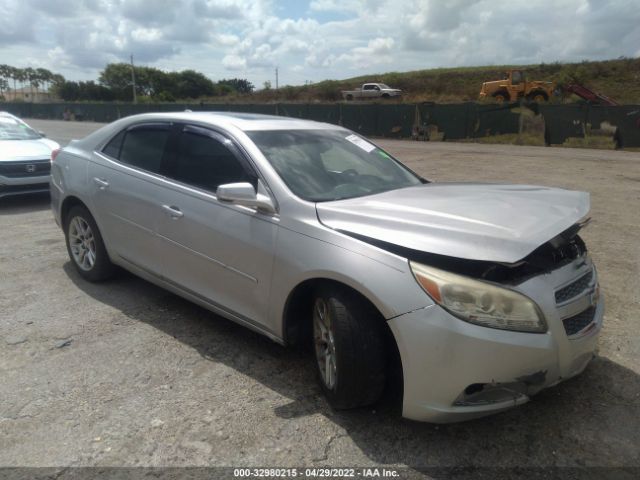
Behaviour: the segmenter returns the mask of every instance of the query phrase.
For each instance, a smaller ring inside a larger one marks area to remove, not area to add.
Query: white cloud
[[[229,70],[242,70],[246,69],[247,63],[245,58],[234,55],[227,55],[223,58],[222,63],[225,68]]]
[[[137,63],[167,69],[197,69],[217,80],[237,71],[257,85],[272,77],[274,67],[278,65],[282,84],[346,77],[390,70],[401,71],[445,66],[572,61],[640,55],[640,11],[635,0],[515,0],[499,4],[492,0],[410,0],[400,2],[377,0],[312,0],[304,13],[293,18],[273,0],[11,0],[0,0],[0,47],[3,53],[2,63],[24,66],[27,59],[75,79],[95,78],[107,62],[126,61],[132,53]]]

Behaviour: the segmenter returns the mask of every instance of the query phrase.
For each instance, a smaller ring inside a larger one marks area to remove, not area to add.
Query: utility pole
[[[133,57],[132,53],[130,57],[131,67],[132,86],[133,96],[133,103],[135,104],[137,103],[136,90],[135,72],[134,68]]]
[[[275,70],[275,87],[277,91],[278,89],[278,67],[276,67]]]

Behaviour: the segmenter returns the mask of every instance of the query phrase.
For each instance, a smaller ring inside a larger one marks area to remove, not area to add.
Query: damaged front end
[[[547,370],[542,370],[532,374],[520,377],[511,382],[503,383],[499,382],[483,383],[476,383],[468,385],[452,404],[457,407],[483,406],[512,400],[516,404],[527,401],[529,397],[533,395],[543,388],[546,382]]]
[[[367,237],[346,231],[340,232],[412,261],[473,278],[508,285],[517,285],[532,277],[555,270],[587,254],[587,247],[578,232],[589,223],[589,219],[573,225],[555,237],[541,245],[523,259],[514,263],[510,263],[465,259],[442,255],[416,250],[380,240]]]

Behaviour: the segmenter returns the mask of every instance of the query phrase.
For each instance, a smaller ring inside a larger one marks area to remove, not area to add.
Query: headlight
[[[548,330],[542,314],[536,304],[523,294],[488,283],[452,273],[414,262],[410,262],[410,266],[417,281],[435,302],[457,317],[468,322],[483,326],[492,328],[525,332],[543,333]]]

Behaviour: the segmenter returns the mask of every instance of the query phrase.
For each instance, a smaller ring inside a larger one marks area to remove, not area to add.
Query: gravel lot
[[[331,412],[316,385],[310,355],[287,349],[126,273],[113,282],[96,286],[82,281],[69,264],[62,233],[53,221],[47,197],[13,198],[0,203],[0,466],[364,466],[397,465],[419,470],[425,467],[536,467],[573,466],[640,467],[640,154],[615,151],[386,140],[378,142],[427,178],[443,181],[483,181],[539,184],[591,191],[593,222],[583,234],[600,271],[607,308],[599,355],[582,375],[544,392],[527,405],[496,416],[461,424],[437,426],[402,420],[390,406],[346,412]],[[29,123],[62,143],[89,133],[100,124],[33,121]]]

